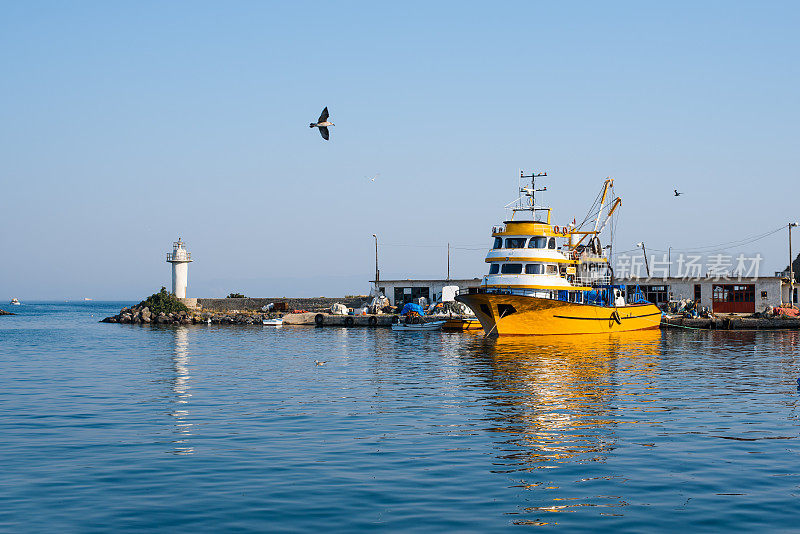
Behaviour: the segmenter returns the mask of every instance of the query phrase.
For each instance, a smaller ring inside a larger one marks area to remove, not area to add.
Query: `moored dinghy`
[[[427,331],[440,330],[446,321],[431,321],[433,322],[409,323],[398,323],[392,325],[392,331]]]

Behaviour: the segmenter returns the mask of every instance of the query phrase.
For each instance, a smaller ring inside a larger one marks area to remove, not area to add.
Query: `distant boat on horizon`
[[[83,301],[91,301],[94,299],[87,297],[83,297]]]
[[[13,305],[21,305],[20,301],[16,298],[15,297],[11,299],[10,304]]]

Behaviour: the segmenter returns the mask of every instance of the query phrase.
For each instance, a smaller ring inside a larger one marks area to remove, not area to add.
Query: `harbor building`
[[[613,283],[626,284],[632,291],[637,285],[644,294],[646,299],[658,305],[671,301],[686,299],[699,301],[700,305],[708,307],[714,313],[752,313],[763,310],[768,306],[776,306],[789,301],[790,285],[788,275],[752,278],[711,276],[697,279],[671,277],[661,278],[615,278]]]
[[[186,250],[186,245],[179,237],[178,241],[173,243],[173,249],[172,253],[167,253],[166,257],[166,261],[172,264],[172,293],[178,298],[182,299],[186,298],[186,291],[188,283],[188,263],[192,262],[191,254]]]
[[[474,278],[472,279],[431,279],[379,280],[377,287],[378,291],[389,299],[390,303],[395,306],[414,301],[419,298],[426,298],[430,303],[441,299],[443,288],[449,286],[458,286],[460,291],[464,291],[468,288],[478,288],[481,284],[482,278]],[[371,280],[373,287],[375,287],[375,281]]]

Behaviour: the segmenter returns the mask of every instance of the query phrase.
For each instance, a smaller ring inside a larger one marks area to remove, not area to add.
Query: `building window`
[[[502,265],[501,270],[501,274],[522,274],[522,264],[508,263]]]
[[[498,249],[502,248],[502,244],[503,242],[502,238],[498,237],[497,236],[494,240],[493,249]]]
[[[532,264],[527,264],[525,267],[525,274],[544,274],[544,265],[539,263],[534,263]]]
[[[510,249],[524,248],[525,246],[526,238],[506,238],[505,243],[505,248]]]
[[[394,303],[397,307],[411,301],[411,295],[412,287],[394,287]]]
[[[701,285],[699,284],[695,284],[694,287],[694,300],[696,301],[700,301],[701,297]]]
[[[379,294],[380,294],[385,296],[385,287],[379,287]]]
[[[548,249],[555,249],[556,247],[556,239],[553,237],[549,238]]]
[[[419,298],[425,298],[430,301],[430,287],[413,287],[411,297],[413,301]]]
[[[768,294],[767,291],[761,291],[761,299],[762,299],[766,300],[768,298]]]
[[[547,238],[542,236],[538,236],[536,237],[532,237],[529,242],[527,248],[536,248],[541,249],[546,248],[547,242]]]
[[[495,263],[490,265],[489,274],[491,275],[498,274],[499,272],[499,268],[500,268],[499,264]]]
[[[668,300],[668,287],[663,285],[655,286],[647,286],[643,285],[639,288],[644,294],[646,300],[652,303],[657,304],[666,303]]]

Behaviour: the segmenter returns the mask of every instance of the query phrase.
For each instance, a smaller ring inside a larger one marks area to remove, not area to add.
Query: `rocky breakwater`
[[[0,309],[0,316],[5,315],[15,315],[14,313],[8,312],[4,310]]]
[[[152,295],[135,306],[123,308],[118,314],[101,320],[106,323],[135,324],[179,325],[200,324],[222,324],[261,325],[264,318],[270,318],[277,315],[244,311],[244,312],[219,313],[207,311],[194,311],[189,309],[177,298],[162,287],[160,291]]]
[[[261,325],[264,318],[269,318],[272,314],[231,313],[225,314],[218,314],[206,312],[197,312],[185,311],[153,313],[148,306],[135,306],[123,308],[118,315],[105,318],[101,322],[109,323],[132,324],[184,325],[197,324],[228,324],[251,325]]]

